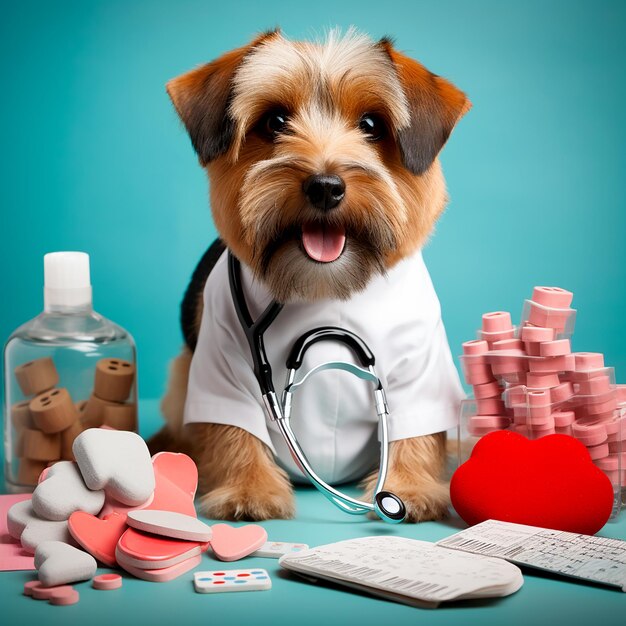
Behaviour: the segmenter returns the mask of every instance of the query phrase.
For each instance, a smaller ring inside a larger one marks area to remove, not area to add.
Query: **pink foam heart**
[[[73,512],[68,521],[68,527],[71,535],[83,548],[98,560],[104,564],[112,567],[116,565],[115,549],[120,538],[126,529],[126,516],[114,512],[102,519],[81,511]]]
[[[216,557],[223,561],[233,561],[238,560],[250,554],[260,548],[267,540],[267,533],[263,527],[252,524],[239,527],[233,527],[226,524],[217,524],[212,526],[212,532],[211,547]]]

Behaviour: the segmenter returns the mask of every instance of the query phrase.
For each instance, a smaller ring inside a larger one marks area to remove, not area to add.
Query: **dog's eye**
[[[288,118],[286,113],[279,111],[273,111],[266,114],[260,121],[258,127],[261,132],[268,137],[273,139],[274,138],[285,130]]]
[[[384,137],[386,129],[383,120],[379,117],[373,114],[364,114],[359,121],[359,129],[366,134],[370,140],[375,141],[379,140]]]

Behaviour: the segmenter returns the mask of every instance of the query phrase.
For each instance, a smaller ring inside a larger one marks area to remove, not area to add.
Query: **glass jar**
[[[5,479],[7,490],[12,493],[32,491],[43,468],[59,460],[73,460],[72,442],[83,430],[93,427],[106,427],[137,431],[136,347],[133,338],[126,330],[95,312],[92,305],[88,254],[76,252],[61,252],[44,255],[45,286],[44,293],[44,312],[15,330],[6,343],[4,351],[4,423]]]

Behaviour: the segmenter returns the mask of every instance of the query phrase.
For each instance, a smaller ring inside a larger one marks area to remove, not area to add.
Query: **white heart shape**
[[[92,490],[104,489],[106,494],[125,504],[134,506],[142,504],[153,494],[155,487],[155,476],[149,451],[143,439],[133,432],[94,428],[85,431],[76,438],[73,444],[73,452],[85,483]]]
[[[35,554],[34,563],[39,575],[39,579],[45,587],[49,587],[91,579],[95,574],[97,567],[96,560],[86,552],[61,542],[55,541],[45,541],[38,546]]]
[[[212,534],[211,527],[196,518],[177,512],[157,510],[136,510],[128,512],[127,524],[132,527],[147,532],[167,537],[191,541],[207,542],[211,540]]]
[[[105,497],[104,490],[90,490],[85,484],[77,465],[70,461],[63,461],[55,464],[49,469],[43,481],[38,484],[32,496],[32,507],[35,513],[41,518],[56,521],[67,520],[72,513],[78,510],[97,515],[104,505]]]
[[[69,532],[67,521],[53,521],[40,519],[33,511],[31,500],[27,500],[14,504],[9,510],[7,516],[7,527],[10,535],[21,542],[23,549],[33,554],[41,543],[52,540],[72,545],[76,545]]]

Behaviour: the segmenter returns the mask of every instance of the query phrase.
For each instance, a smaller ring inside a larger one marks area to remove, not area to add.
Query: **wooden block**
[[[29,407],[29,401],[28,400],[11,405],[10,411],[11,421],[16,431],[19,432],[26,428],[34,428],[34,422]]]
[[[61,451],[61,439],[59,433],[47,434],[37,430],[31,429],[25,429],[22,434],[23,440],[23,448],[24,456],[31,460],[38,461],[55,461],[60,459]]]
[[[58,388],[38,395],[30,402],[29,406],[35,425],[45,433],[56,433],[66,429],[74,423],[78,418],[78,413],[69,392],[63,388]]]
[[[31,486],[36,486],[38,482],[38,479],[41,473],[47,466],[47,462],[43,461],[38,461],[26,458],[20,458],[18,466],[17,481],[20,484]]]
[[[59,381],[59,376],[51,357],[46,357],[25,363],[15,368],[14,372],[18,383],[24,395],[29,396],[35,395],[51,389],[57,385]]]
[[[137,431],[137,407],[135,403],[125,403],[127,404],[109,405],[104,407],[103,414],[103,425],[120,430]]]
[[[74,441],[79,434],[83,432],[84,428],[80,420],[76,420],[71,426],[60,433],[61,439],[61,459],[73,461],[75,460],[72,450],[72,446]]]
[[[101,359],[96,365],[94,389],[94,395],[103,400],[115,402],[124,402],[129,397],[135,377],[135,367],[132,363],[120,359],[108,358],[106,359]]]
[[[104,409],[108,406],[119,406],[119,403],[111,402],[100,398],[93,394],[92,394],[87,402],[86,402],[80,418],[84,428],[96,428],[102,426],[104,422]]]

